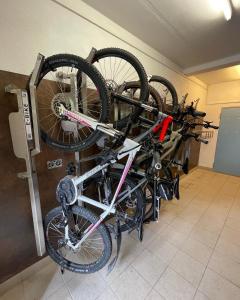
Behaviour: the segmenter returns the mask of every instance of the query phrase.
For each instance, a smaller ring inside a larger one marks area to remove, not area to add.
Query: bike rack
[[[38,256],[43,256],[46,251],[44,234],[41,208],[38,181],[35,163],[35,156],[41,152],[40,144],[39,123],[37,111],[36,92],[36,87],[38,80],[40,71],[45,57],[41,54],[38,54],[36,62],[32,73],[30,77],[29,86],[29,95],[27,90],[18,88],[11,84],[5,87],[5,92],[13,94],[16,94],[18,105],[18,112],[13,112],[9,114],[9,120],[11,137],[15,156],[19,158],[25,159],[26,165],[26,171],[17,174],[18,177],[22,179],[28,179],[29,190],[31,205],[36,246]],[[76,77],[70,77],[71,87],[71,93],[76,99]],[[77,174],[80,175],[80,157],[79,152],[75,152],[75,160],[77,167]],[[83,93],[87,94],[87,86],[86,77],[83,75],[81,88]],[[86,60],[91,63],[97,49],[92,48]],[[83,110],[87,110],[87,107],[83,107]],[[60,75],[58,76],[64,76],[64,74]]]
[[[46,253],[44,234],[41,208],[38,181],[35,163],[35,155],[40,154],[40,146],[39,131],[37,109],[35,94],[39,73],[44,59],[43,55],[39,54],[36,61],[34,69],[31,76],[29,84],[30,100],[31,105],[29,105],[29,99],[27,90],[18,88],[13,85],[9,85],[5,87],[5,92],[16,94],[18,105],[18,112],[13,112],[9,114],[9,118],[10,130],[15,157],[25,159],[26,165],[26,171],[17,174],[18,177],[24,179],[28,179],[29,192],[30,196],[33,221],[34,231],[36,243],[36,247],[38,256],[42,256]]]

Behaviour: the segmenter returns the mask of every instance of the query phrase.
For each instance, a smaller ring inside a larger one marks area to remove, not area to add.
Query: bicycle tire
[[[58,54],[46,58],[41,69],[40,75],[37,84],[37,92],[39,86],[45,75],[46,75],[56,68],[67,67],[73,67],[87,74],[92,81],[95,85],[99,94],[99,97],[101,102],[99,111],[99,115],[98,122],[108,122],[109,104],[109,98],[104,79],[95,67],[82,58],[78,56],[70,54]],[[102,134],[98,131],[93,131],[88,137],[83,140],[76,142],[66,143],[54,140],[47,132],[42,129],[40,124],[41,137],[45,143],[52,147],[56,148],[60,150],[73,152],[83,150],[88,148],[94,144]]]
[[[171,108],[169,109],[171,109],[170,113],[176,113],[178,108],[178,98],[177,93],[175,88],[171,82],[165,78],[161,76],[155,75],[154,75],[150,78],[149,83],[150,85],[154,83],[154,82],[159,83],[163,85],[167,88],[170,93],[172,97],[171,105],[170,103]],[[165,109],[163,112],[169,112],[166,108]],[[156,89],[157,91],[157,88]]]
[[[154,100],[154,106],[161,112],[163,108],[163,101],[160,95],[155,88],[150,85],[149,86],[149,97],[151,96]],[[139,82],[127,82],[125,86],[125,89],[132,89],[136,88],[140,89],[141,87]],[[148,99],[146,104],[152,106],[152,103],[150,103],[149,99]]]
[[[140,216],[142,209],[145,204],[144,197],[142,193],[141,189],[137,188],[133,193],[137,200],[136,205],[136,210],[134,216],[130,216],[136,220],[138,216]],[[97,187],[98,182],[103,183],[102,178],[100,174],[97,175],[93,176],[84,182],[84,190],[86,190],[88,185],[92,184]],[[125,223],[124,223],[120,225],[120,229],[122,233],[123,232],[129,230],[135,226],[137,225],[134,221],[128,220],[126,218]],[[109,177],[112,181],[113,180],[115,179],[117,183],[119,182],[122,175],[121,172],[116,171],[112,171],[108,173],[108,179]],[[124,184],[126,184],[132,189],[136,186],[136,182],[129,174],[125,179]],[[127,214],[127,210],[128,208],[126,204],[126,209],[125,213]],[[119,207],[120,208],[117,204],[116,207],[117,211]],[[127,200],[124,200],[126,203],[128,198],[124,198]],[[121,207],[121,213],[123,210]],[[114,183],[111,181],[112,185]],[[119,195],[120,193],[121,195],[121,189],[120,191]]]
[[[104,245],[104,250],[100,258],[93,263],[89,264],[78,264],[74,262],[69,261],[64,257],[59,254],[52,246],[49,242],[48,237],[48,230],[52,220],[58,216],[62,214],[62,207],[56,207],[49,212],[46,216],[44,220],[45,236],[46,244],[46,248],[49,255],[55,262],[63,268],[73,272],[80,273],[93,273],[98,271],[106,265],[108,261],[111,256],[112,250],[112,242],[110,234],[107,228],[104,224],[100,224],[96,230],[100,235]],[[78,216],[82,217],[90,223],[95,225],[99,219],[99,218],[90,211],[83,207],[73,206],[71,211]]]
[[[146,102],[148,98],[149,92],[149,88],[147,75],[144,68],[141,63],[134,55],[127,51],[119,48],[105,48],[96,51],[94,56],[92,60],[92,64],[96,63],[97,62],[101,59],[111,57],[120,58],[124,60],[130,64],[135,70],[139,77],[139,81],[141,86],[141,90],[139,98],[140,103],[141,102]],[[114,127],[120,129],[124,128],[126,125],[126,117],[123,118],[125,119],[116,120],[118,121],[113,120]],[[133,113],[128,115],[128,118],[133,117],[131,118],[136,118],[141,114],[142,110],[143,109],[135,108],[133,111]],[[112,93],[112,97],[114,98],[114,96]]]

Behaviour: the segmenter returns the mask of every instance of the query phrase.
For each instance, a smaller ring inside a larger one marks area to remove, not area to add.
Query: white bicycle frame
[[[115,213],[116,211],[114,206],[118,195],[124,182],[128,172],[137,153],[140,150],[141,146],[139,143],[130,139],[126,138],[124,142],[122,147],[116,151],[116,159],[113,159],[103,165],[99,165],[95,167],[81,176],[76,176],[71,179],[75,188],[75,194],[77,195],[71,204],[75,203],[77,200],[90,204],[103,210],[103,212],[100,216],[99,220],[95,224],[91,224],[85,231],[83,236],[79,242],[75,245],[73,245],[69,237],[68,230],[68,225],[65,226],[65,237],[67,241],[67,245],[71,247],[74,250],[80,247],[80,246],[89,236],[101,223],[110,213]],[[82,195],[78,192],[77,186],[95,174],[104,169],[109,165],[113,163],[128,155],[128,158],[121,177],[113,197],[109,206],[99,202],[98,201]],[[79,123],[83,125],[102,132],[110,136],[115,137],[121,134],[120,132],[114,129],[111,124],[105,124],[99,123],[94,119],[76,111],[70,111],[66,109],[62,104],[59,104],[59,113],[61,116],[65,116],[72,121]],[[161,114],[165,117],[167,115]]]

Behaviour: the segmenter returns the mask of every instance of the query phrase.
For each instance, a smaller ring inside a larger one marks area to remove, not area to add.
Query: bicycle
[[[177,124],[179,128],[172,130],[162,143],[155,139],[153,134],[149,134],[147,141],[141,149],[141,152],[136,159],[129,173],[129,175],[135,183],[135,188],[127,192],[130,194],[136,189],[141,188],[145,195],[147,207],[145,213],[145,222],[154,221],[158,221],[161,203],[161,199],[169,201],[175,197],[178,199],[180,198],[179,189],[179,175],[174,176],[171,169],[173,165],[181,165],[183,171],[186,175],[188,172],[188,156],[182,164],[179,164],[176,160],[181,145],[192,138],[199,142],[207,144],[209,142],[201,138],[200,133],[188,132],[198,126],[217,129],[219,128],[213,125],[209,122],[205,121],[200,121],[203,123],[194,123],[190,121],[185,121],[186,117],[191,116],[196,120],[196,116],[204,117],[206,114],[197,110],[192,104],[181,109],[179,109],[176,118],[172,121]],[[153,129],[153,133],[157,133],[160,128],[160,124]],[[122,165],[118,164],[114,164],[116,169],[122,169]],[[147,122],[151,125],[151,120]],[[185,95],[184,100],[187,99]]]
[[[41,67],[37,81],[36,95],[38,108],[38,114],[41,136],[44,142],[53,147],[63,151],[80,151],[88,148],[94,144],[100,137],[101,133],[86,126],[62,119],[55,113],[54,108],[59,102],[63,103],[69,110],[80,112],[103,123],[112,122],[115,128],[122,128],[127,125],[128,118],[132,116],[137,116],[141,113],[139,109],[130,103],[125,102],[126,113],[122,115],[115,110],[117,104],[127,98],[121,91],[125,83],[126,79],[124,68],[128,67],[134,77],[140,84],[141,90],[137,98],[138,102],[145,102],[148,96],[148,85],[147,76],[139,60],[130,53],[124,50],[115,48],[107,48],[94,51],[94,56],[87,60],[75,55],[67,54],[59,54],[51,56],[45,59]],[[111,66],[118,66],[116,71],[119,79],[110,77],[105,81],[103,77],[98,70],[97,67],[101,70],[107,67],[105,63],[106,58],[109,62],[113,59]]]
[[[115,214],[117,218],[116,225],[119,233],[119,219],[129,219],[134,222],[138,222],[140,227],[142,226],[141,214],[143,209],[133,218],[116,210],[116,200],[125,179],[135,157],[141,146],[139,142],[126,138],[126,133],[123,134],[107,124],[99,123],[95,120],[76,111],[67,110],[63,103],[59,103],[55,107],[55,113],[61,117],[90,127],[93,129],[109,135],[115,139],[114,145],[120,147],[114,151],[111,149],[105,154],[102,163],[98,165],[81,176],[77,177],[71,176],[66,176],[59,182],[57,190],[57,200],[61,203],[61,207],[56,208],[49,212],[45,219],[45,224],[46,246],[49,254],[62,268],[81,273],[89,273],[97,271],[106,265],[111,255],[112,243],[108,227],[103,222],[109,214]],[[118,159],[128,156],[123,172],[116,189],[109,204],[103,204],[82,194],[81,185],[86,180],[98,173],[105,170],[109,165],[114,164]],[[153,127],[162,122],[168,122],[169,117],[153,108],[140,103],[136,101],[134,104],[139,107],[146,109],[158,115],[158,120]],[[89,209],[75,205],[78,202],[84,203],[103,210],[99,218]],[[79,260],[79,255],[82,250],[84,257],[80,263],[75,262],[77,256]],[[63,251],[72,249],[67,253],[68,257],[65,257]],[[146,135],[153,129],[150,128],[140,139]],[[110,265],[112,266],[116,263],[117,256]]]

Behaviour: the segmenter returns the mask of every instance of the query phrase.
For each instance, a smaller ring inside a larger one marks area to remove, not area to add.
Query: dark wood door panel
[[[30,265],[40,259],[37,255],[36,250],[34,235],[30,200],[27,180],[24,180],[17,177],[17,173],[26,171],[25,160],[14,157],[10,133],[8,117],[9,113],[17,110],[17,100],[15,95],[6,94],[4,90],[5,86],[12,83],[21,88],[25,87],[27,80],[27,76],[10,72],[0,71],[0,167],[0,209],[1,213],[0,224],[0,282],[2,282]],[[64,153],[51,148],[42,143],[42,152],[36,156],[36,164],[39,183],[39,187],[43,216],[52,208],[58,205],[55,198],[55,194],[56,186],[60,178],[66,175],[65,170],[68,162],[74,160],[74,154]],[[47,161],[56,159],[63,158],[63,167],[50,170],[47,169]]]

